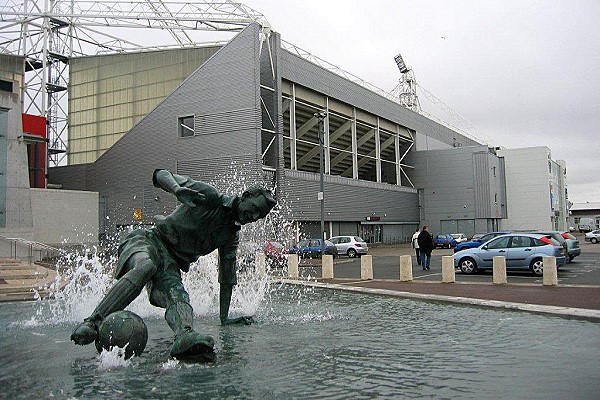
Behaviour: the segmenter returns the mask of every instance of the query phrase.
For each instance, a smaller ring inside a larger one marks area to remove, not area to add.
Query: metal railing
[[[30,265],[36,261],[40,261],[57,257],[60,253],[60,249],[42,243],[19,238],[13,238],[2,236],[0,236],[0,258],[21,259],[27,260]],[[6,245],[10,248],[8,250]]]

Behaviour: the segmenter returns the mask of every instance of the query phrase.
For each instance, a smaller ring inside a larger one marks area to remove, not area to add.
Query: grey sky
[[[600,79],[596,76],[600,70],[600,30],[598,23],[600,4],[597,0],[528,1],[518,0],[489,1],[459,0],[374,0],[370,1],[338,0],[241,0],[247,5],[262,13],[283,39],[389,92],[397,85],[400,75],[393,58],[399,52],[414,71],[418,83],[476,126],[479,137],[492,145],[510,148],[545,146],[550,148],[553,160],[566,160],[569,197],[572,202],[600,201]],[[431,113],[453,124],[459,123],[420,96],[422,106]]]

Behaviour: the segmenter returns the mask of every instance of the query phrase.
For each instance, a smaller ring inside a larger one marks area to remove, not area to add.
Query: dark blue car
[[[448,249],[456,246],[457,244],[456,240],[449,234],[439,234],[434,237],[434,242],[435,248],[448,248]]]
[[[321,239],[306,239],[300,241],[297,246],[288,249],[288,254],[298,254],[299,257],[303,258],[307,257],[314,258],[319,257],[321,253]],[[328,240],[325,240],[325,248],[324,250],[325,254],[333,255],[334,258],[337,257],[337,247],[333,243]]]
[[[499,231],[495,232],[488,233],[476,239],[472,239],[471,241],[461,243],[457,245],[454,249],[454,253],[469,248],[473,248],[477,247],[486,242],[498,236],[510,233],[509,231]]]

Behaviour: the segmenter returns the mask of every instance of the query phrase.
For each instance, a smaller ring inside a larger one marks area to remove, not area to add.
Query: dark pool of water
[[[185,364],[169,361],[168,356],[172,334],[162,318],[148,318],[149,342],[144,354],[131,362],[111,364],[98,356],[93,346],[74,346],[68,339],[74,324],[29,324],[39,307],[34,303],[0,303],[0,398],[80,398],[84,399],[127,398],[177,399],[184,398],[217,399],[306,399],[486,398],[595,399],[600,391],[600,324],[525,313],[440,304],[319,289],[311,290],[287,287],[277,290],[258,312],[254,325],[220,327],[216,315],[200,316],[196,321],[197,330],[214,336],[218,353],[216,362],[208,364]]]

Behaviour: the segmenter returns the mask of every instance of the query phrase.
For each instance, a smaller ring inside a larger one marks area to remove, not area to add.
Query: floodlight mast
[[[416,81],[412,69],[406,65],[401,55],[402,54],[397,54],[394,58],[400,72],[402,74],[399,80],[399,84],[396,89],[399,99],[401,105],[416,112],[420,112],[421,110],[418,98],[416,91],[417,87]]]
[[[197,36],[207,32],[239,32],[251,23],[258,23],[267,37],[271,26],[262,14],[240,3],[229,0],[176,0],[172,1],[156,0],[117,0],[113,1],[95,0],[3,0],[0,5],[0,53],[22,56],[25,60],[25,73],[21,97],[24,112],[46,117],[48,128],[48,166],[59,166],[67,155],[69,59],[73,57],[175,48],[193,47],[203,44],[222,44],[224,39],[203,40]],[[142,29],[141,33],[153,30],[157,35],[126,35],[124,30]],[[169,33],[170,39],[165,37],[164,33]]]

